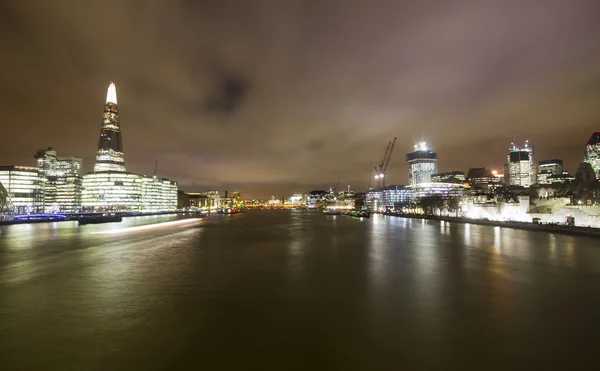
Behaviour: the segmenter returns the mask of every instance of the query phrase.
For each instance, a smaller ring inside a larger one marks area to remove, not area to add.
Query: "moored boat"
[[[118,222],[122,222],[122,216],[115,214],[102,214],[100,215],[94,215],[82,216],[78,218],[78,225],[93,224],[107,223]]]

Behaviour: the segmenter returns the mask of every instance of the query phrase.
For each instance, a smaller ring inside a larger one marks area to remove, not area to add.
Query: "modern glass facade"
[[[599,131],[594,132],[590,138],[586,147],[585,151],[584,162],[589,163],[592,167],[595,173],[597,178],[600,179],[600,129]]]
[[[126,172],[125,167],[121,135],[119,115],[117,104],[116,89],[115,85],[111,81],[107,94],[107,98],[104,110],[103,119],[97,151],[96,162],[94,169],[95,172],[108,171],[119,171]]]
[[[177,183],[167,179],[157,178],[125,172],[113,172],[107,171],[90,173],[83,176],[82,206],[85,211],[103,211],[107,210],[116,211],[158,211],[175,210],[177,206]]]
[[[513,143],[512,147],[509,150],[507,157],[506,174],[508,184],[516,186],[529,187],[535,183],[537,179],[536,172],[536,165],[534,155],[534,148],[526,139],[524,146],[520,148]]]
[[[10,196],[10,199],[14,207],[16,214],[21,214],[40,213],[44,211],[44,192],[46,179],[40,171],[34,167],[16,166],[0,166],[0,181]]]
[[[407,154],[406,159],[409,169],[409,185],[415,185],[423,183],[430,183],[432,175],[437,174],[437,153],[427,146],[423,141],[415,145],[415,151]]]
[[[45,150],[41,150],[36,153],[35,158],[37,159],[38,169],[42,175],[46,177],[44,184],[44,211],[49,213],[56,212],[75,212],[80,211],[81,207],[82,177],[82,159],[77,157],[59,157],[53,149],[50,147]]]
[[[558,159],[553,159],[551,160],[547,160],[539,161],[538,165],[537,182],[539,184],[550,184],[549,177],[553,175],[561,175],[563,172],[563,161]]]
[[[465,183],[465,173],[461,171],[454,171],[450,172],[432,174],[431,178],[431,182],[442,183]]]

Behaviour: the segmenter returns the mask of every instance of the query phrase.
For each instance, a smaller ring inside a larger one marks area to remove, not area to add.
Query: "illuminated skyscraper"
[[[431,182],[431,176],[437,173],[437,153],[430,148],[428,148],[425,142],[420,142],[415,145],[415,151],[411,152],[406,155],[406,161],[409,167],[409,184],[414,185]]]
[[[536,183],[536,166],[534,152],[534,148],[526,139],[524,146],[520,148],[513,143],[508,153],[505,174],[507,184],[516,186],[529,187]]]
[[[125,166],[123,152],[119,117],[117,103],[116,89],[114,83],[111,82],[108,89],[106,102],[103,115],[103,121],[98,146],[98,148],[94,170],[95,172],[106,171],[115,171],[126,172]]]
[[[561,175],[563,174],[563,161],[559,159],[553,159],[540,161],[538,163],[537,184],[551,184],[550,180],[548,179],[550,176]]]
[[[590,138],[586,147],[584,161],[585,162],[589,163],[592,167],[595,173],[597,178],[600,178],[600,130],[594,132]]]

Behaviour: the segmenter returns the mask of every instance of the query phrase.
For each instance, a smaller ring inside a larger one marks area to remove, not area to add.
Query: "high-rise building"
[[[47,147],[49,148],[37,151],[34,157],[37,161],[38,168],[43,175],[47,177],[57,176],[57,152],[51,147]]]
[[[35,167],[29,167],[12,165],[10,166],[0,166],[0,181],[10,196],[11,201],[17,214],[21,214],[40,213],[44,211],[44,194],[45,186],[44,184],[46,180],[42,173]]]
[[[37,159],[38,167],[41,174],[46,177],[44,195],[44,204],[45,212],[75,212],[81,210],[82,178],[82,159],[77,157],[65,157],[57,156],[57,152],[50,147],[37,151],[34,157]]]
[[[529,187],[536,183],[536,166],[534,152],[534,147],[526,140],[523,147],[517,147],[514,142],[508,152],[505,174],[507,184],[515,186]]]
[[[540,161],[538,163],[537,184],[550,184],[550,180],[548,179],[550,176],[563,174],[563,161],[559,159],[553,159]]]
[[[596,175],[596,177],[600,179],[600,130],[593,133],[589,140],[585,151],[584,162],[589,163],[592,167]]]
[[[82,206],[83,210],[96,211],[112,210],[117,211],[159,211],[176,210],[178,201],[177,188],[177,182],[166,179],[130,173],[125,171],[115,85],[111,82],[108,90],[99,142],[94,172],[83,175]]]
[[[126,172],[123,151],[119,116],[117,104],[116,88],[114,83],[111,82],[108,89],[106,102],[103,115],[103,120],[99,139],[96,159],[96,163],[94,169],[95,172],[104,171],[117,171]]]
[[[415,145],[415,151],[411,152],[406,155],[406,162],[408,163],[409,171],[409,185],[415,185],[425,183],[430,183],[432,175],[437,173],[437,154],[433,149],[429,148],[425,142],[420,142]]]

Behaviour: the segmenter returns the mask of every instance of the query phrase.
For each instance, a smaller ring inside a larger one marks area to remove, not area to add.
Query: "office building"
[[[596,177],[600,179],[600,130],[593,133],[589,140],[585,150],[584,161],[585,162],[589,163],[592,167],[596,175]]]
[[[40,213],[44,212],[44,202],[45,178],[41,172],[36,167],[32,167],[9,165],[11,166],[0,166],[0,182],[4,187],[10,198],[16,214],[23,214]]]
[[[409,185],[415,185],[425,183],[431,183],[432,179],[431,180],[432,175],[437,173],[437,154],[433,149],[429,148],[425,142],[420,142],[415,145],[415,150],[406,155],[406,160],[409,170]]]
[[[95,172],[106,171],[117,171],[126,172],[125,167],[120,124],[117,102],[116,88],[114,83],[111,82],[108,89],[106,102],[104,110],[103,119],[96,158],[96,163],[94,169]]]
[[[431,182],[436,183],[465,183],[465,173],[461,171],[453,171],[451,172],[437,173],[431,175]]]
[[[563,161],[558,159],[547,160],[539,161],[538,163],[537,184],[550,184],[548,177],[555,175],[561,175],[563,172]]]
[[[534,152],[534,147],[526,140],[523,147],[518,147],[513,143],[507,155],[507,162],[505,172],[506,181],[508,185],[525,187],[526,188],[536,183],[537,178],[536,173],[536,166]]]
[[[177,206],[177,183],[170,180],[123,172],[93,172],[83,176],[82,206],[84,211],[160,211],[175,210]]]
[[[82,179],[82,159],[77,157],[65,157],[57,156],[57,152],[52,148],[48,147],[49,148],[37,151],[35,155],[40,173],[46,177],[44,196],[45,197],[44,204],[45,212],[75,212],[80,211],[81,207]]]
[[[0,181],[0,220],[8,219],[13,216],[15,212],[14,207],[11,200],[10,195]]]

